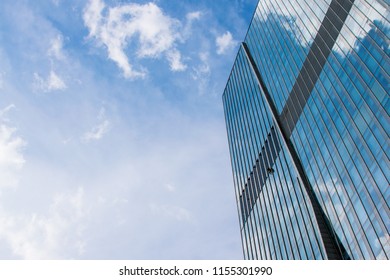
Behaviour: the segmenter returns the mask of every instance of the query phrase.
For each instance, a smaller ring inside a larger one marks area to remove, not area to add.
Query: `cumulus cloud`
[[[363,13],[370,20],[365,20],[363,23],[355,21],[353,17],[347,17],[346,22],[343,26],[341,30],[341,36],[338,37],[337,44],[334,48],[334,50],[341,54],[347,55],[351,49],[355,47],[358,38],[363,38],[372,29],[377,28],[373,26],[372,22],[376,21],[380,21],[386,24],[383,19],[382,14],[386,20],[390,17],[390,11],[389,6],[381,1],[371,1],[369,6],[365,3],[361,1],[357,1],[351,8],[351,13],[356,14],[358,10],[359,13]]]
[[[23,259],[61,259],[76,255],[82,255],[84,251],[85,241],[82,236],[84,228],[82,221],[86,216],[88,212],[85,206],[83,188],[79,188],[73,192],[61,193],[54,197],[47,215],[33,213],[26,215],[10,215],[0,208],[0,238],[6,241],[9,245],[13,254]]]
[[[181,40],[180,30],[181,22],[164,14],[162,10],[154,3],[148,3],[143,5],[133,3],[107,8],[105,4],[102,0],[90,0],[85,9],[83,17],[85,25],[89,28],[89,38],[95,38],[99,44],[104,45],[107,49],[109,58],[115,62],[122,71],[126,78],[141,78],[146,75],[146,71],[139,66],[137,70],[128,59],[126,52],[129,43],[136,47],[134,54],[137,58],[156,58],[164,55],[169,62],[171,71],[183,71],[186,67],[182,60],[180,53],[175,46],[177,42]]]
[[[49,92],[59,90],[63,90],[67,88],[67,87],[64,81],[52,70],[51,69],[50,73],[46,79],[40,76],[38,73],[34,73],[34,81],[33,86],[35,90],[40,90],[44,92]]]
[[[287,30],[295,35],[299,44],[305,46],[311,43],[314,39],[312,35],[318,30],[325,15],[325,13],[330,4],[331,0],[328,0],[320,2],[316,1],[309,7],[306,1],[299,0],[295,0],[296,3],[290,3],[290,1],[286,1],[284,5],[280,5],[277,10],[274,10],[274,5],[271,0],[263,0],[257,7],[257,12],[260,16],[256,19],[266,22],[269,16],[274,13],[279,16],[287,18],[283,25]],[[309,18],[307,11],[314,9],[319,19],[311,17]]]
[[[106,117],[104,108],[102,108],[99,113],[98,118],[99,123],[93,127],[82,136],[82,140],[86,142],[89,142],[93,140],[98,140],[102,138],[109,130],[110,126],[110,122]]]
[[[232,49],[237,43],[233,38],[231,33],[228,31],[223,34],[219,36],[216,38],[217,54],[223,54]]]
[[[0,187],[8,187],[16,185],[18,181],[17,175],[17,171],[21,169],[24,165],[25,161],[23,154],[23,149],[26,143],[21,137],[15,135],[16,131],[16,128],[9,126],[8,121],[9,121],[6,117],[7,112],[16,107],[12,104],[5,108],[0,111]]]

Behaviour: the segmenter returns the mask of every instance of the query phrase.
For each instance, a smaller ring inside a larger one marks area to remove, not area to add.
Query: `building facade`
[[[260,0],[258,4],[244,41],[240,47],[223,95],[223,100],[235,190],[239,215],[244,257],[248,259],[390,259],[390,186],[389,140],[390,126],[390,9],[388,0]]]

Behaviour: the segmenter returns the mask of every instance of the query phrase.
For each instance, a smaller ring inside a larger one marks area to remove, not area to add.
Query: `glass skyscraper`
[[[248,259],[390,259],[390,186],[389,140],[390,124],[390,45],[390,0],[260,0],[258,4],[245,39],[240,48],[223,95],[223,101],[240,223],[244,257]]]

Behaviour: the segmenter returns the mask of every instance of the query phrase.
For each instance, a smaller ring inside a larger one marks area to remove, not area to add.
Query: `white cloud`
[[[89,28],[90,36],[94,36],[98,37],[100,32],[101,32],[101,27],[103,19],[101,14],[104,8],[105,8],[105,4],[102,1],[98,0],[96,1],[90,0],[88,5],[85,10],[83,16],[84,21],[87,27]]]
[[[51,42],[50,47],[48,51],[48,55],[55,58],[59,60],[63,60],[65,56],[64,57],[63,50],[63,37],[59,35],[58,36],[51,40]]]
[[[25,160],[22,152],[24,147],[26,143],[21,137],[15,136],[16,128],[11,127],[7,124],[8,120],[5,116],[7,112],[16,107],[12,104],[5,108],[0,111],[0,187],[8,187],[16,185],[18,181],[17,172],[24,166]]]
[[[181,25],[179,21],[164,14],[162,10],[154,3],[150,3],[142,5],[133,3],[108,8],[108,12],[103,15],[106,6],[104,2],[100,0],[90,0],[84,12],[83,16],[85,24],[89,29],[89,36],[95,38],[98,42],[106,47],[108,52],[108,57],[115,62],[122,71],[126,78],[140,78],[144,77],[146,73],[144,69],[134,69],[126,54],[127,45],[130,43],[137,46],[137,50],[134,52],[137,58],[156,58],[163,55],[169,60],[171,71],[182,71],[186,68],[181,59],[181,53],[175,48],[175,43],[181,39],[179,28],[180,30]],[[136,37],[139,41],[134,41]]]
[[[200,11],[194,11],[196,12],[191,12],[186,15],[186,17],[188,21],[199,20],[201,18],[202,14]]]
[[[201,95],[210,90],[209,82],[210,80],[210,73],[211,73],[209,61],[210,61],[209,57],[209,53],[205,51],[206,52],[200,52],[199,55],[200,64],[195,67],[193,67],[191,75],[193,80],[197,81],[198,87],[198,91]]]
[[[172,218],[178,221],[189,221],[191,220],[191,216],[189,211],[185,208],[173,205],[164,204],[160,205],[159,204],[151,203],[150,205],[150,209],[153,214],[168,218]]]
[[[192,31],[193,22],[199,20],[200,20],[203,15],[203,13],[199,11],[194,11],[196,12],[190,12],[186,14],[186,22],[181,32],[181,41],[183,41],[187,40],[191,37],[193,30]]]
[[[84,140],[87,142],[91,141],[92,140],[98,140],[102,138],[108,131],[109,130],[110,122],[107,120],[102,121],[102,122],[95,126],[89,131],[84,134],[83,139]]]
[[[23,167],[24,160],[22,155],[20,152],[24,142],[20,137],[16,137],[13,135],[16,129],[7,126],[1,123],[0,130],[0,167],[9,166],[13,166],[17,168]]]
[[[102,108],[99,113],[98,118],[99,123],[95,126],[93,127],[82,136],[82,140],[86,142],[89,142],[93,140],[98,140],[102,138],[109,130],[110,126],[110,122],[106,117],[104,108]]]
[[[5,240],[9,245],[13,254],[24,259],[61,259],[83,254],[86,243],[82,236],[84,229],[83,222],[88,212],[85,206],[83,188],[79,188],[73,192],[63,193],[56,196],[50,205],[50,210],[47,215],[43,215],[34,213],[23,215],[11,215],[0,209],[0,238]]]
[[[46,79],[42,77],[37,73],[34,73],[34,81],[33,86],[36,90],[40,90],[46,92],[48,92],[58,90],[63,90],[67,88],[67,87],[64,81],[52,70],[51,70],[49,75]]]
[[[345,23],[342,28],[336,44],[334,50],[341,54],[346,55],[351,49],[355,47],[356,42],[358,38],[364,38],[369,31],[376,28],[371,22],[378,20],[383,22],[382,14],[385,18],[389,18],[390,14],[390,10],[388,5],[379,1],[371,1],[369,6],[362,1],[356,1],[354,5],[352,6],[350,14],[353,16],[348,16]],[[356,15],[357,13],[361,14],[363,12],[368,19],[363,22],[356,22],[354,18],[360,18],[362,15]]]
[[[233,38],[231,33],[228,31],[223,34],[219,36],[216,38],[217,54],[223,54],[232,49],[237,43]]]
[[[226,186],[231,183],[224,134],[224,124],[216,126],[220,114],[215,114],[212,99],[190,99],[190,112],[186,104],[179,109],[176,103],[165,99],[165,89],[154,83],[111,83],[105,79],[97,79],[96,70],[85,67],[83,55],[75,49],[71,53],[66,51],[66,37],[56,37],[59,32],[47,18],[63,11],[75,11],[59,20],[65,29],[79,28],[78,14],[88,1],[60,1],[64,9],[47,10],[54,5],[36,5],[27,1],[9,1],[7,11],[15,10],[9,17],[9,36],[17,35],[24,40],[8,46],[5,54],[15,54],[8,67],[3,68],[6,55],[1,58],[6,90],[1,95],[15,103],[23,116],[18,119],[24,130],[14,130],[11,139],[23,138],[29,142],[28,150],[19,149],[26,162],[17,169],[18,189],[1,189],[0,204],[0,258],[94,258],[107,259],[210,258],[241,258],[239,232],[237,225],[233,192],[214,201],[212,193],[225,193]],[[72,86],[65,99],[70,102],[63,103],[63,98],[46,98],[28,95],[35,72],[39,74],[44,86],[49,79],[51,68],[70,87],[75,78],[80,79],[83,84]],[[189,38],[189,53],[197,55],[200,44],[205,52],[201,59],[206,59],[209,48],[203,44],[214,44],[214,37],[209,37],[210,31],[201,24]],[[97,129],[90,135],[103,135],[99,142],[91,139],[91,144],[99,144],[99,149],[82,144],[82,135],[100,125],[121,133],[97,133],[106,129]],[[92,116],[92,120],[85,114],[91,110],[99,110],[102,103],[107,104],[115,111],[115,116],[106,112],[107,119]],[[178,38],[174,43],[189,71],[202,60],[190,60],[181,49],[182,38]],[[110,90],[118,93],[148,91],[148,95],[119,96],[107,94]],[[107,20],[110,6],[131,1],[105,1],[108,7],[99,15]],[[176,86],[177,79],[164,81],[171,84],[173,97],[181,95],[181,88]],[[16,69],[23,69],[31,74],[28,86]],[[126,41],[129,47],[138,47],[138,33]],[[183,77],[180,82],[195,89],[198,84]],[[19,13],[21,6],[26,7],[32,19],[24,20],[24,14]],[[137,69],[136,58],[131,58],[129,50],[124,50],[129,58],[129,63]],[[164,184],[171,182],[175,188],[174,194],[164,188]],[[168,71],[167,52],[162,52],[161,57]],[[191,118],[192,110],[200,104],[195,119]],[[156,213],[151,213],[150,202],[156,203]],[[68,190],[74,186],[83,186],[83,191]],[[65,55],[66,61],[58,61],[57,53]],[[115,198],[127,198],[129,203],[119,201]],[[208,72],[208,64],[200,72]],[[214,67],[219,63],[207,62]],[[23,26],[15,31],[15,25]],[[65,146],[61,141],[68,138]],[[100,41],[102,48],[107,47]],[[221,140],[215,143],[215,137]]]
[[[17,107],[13,104],[11,104],[4,108],[5,109],[0,110],[0,121],[6,122],[10,121],[9,120],[6,115],[7,115],[8,112],[16,108]]]
[[[200,66],[196,68],[197,71],[195,72],[201,76],[208,76],[210,73],[209,57],[209,53],[207,52],[202,52],[198,54],[201,62]]]
[[[179,51],[175,50],[170,51],[172,52],[167,53],[167,58],[170,63],[170,67],[172,71],[182,71],[186,69],[187,67],[186,65],[182,63],[181,59],[181,55]]]
[[[165,184],[164,186],[167,191],[170,192],[174,192],[176,188],[175,187],[174,185],[170,184]]]

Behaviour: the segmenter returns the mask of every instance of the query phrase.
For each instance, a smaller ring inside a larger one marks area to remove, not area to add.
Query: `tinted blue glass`
[[[260,0],[245,40],[247,49],[240,48],[223,96],[228,135],[240,221],[245,259],[316,259],[327,258],[317,224],[317,217],[313,211],[313,203],[318,203],[326,217],[345,258],[362,259],[390,259],[390,212],[389,208],[390,192],[389,136],[390,132],[390,84],[389,9],[383,1],[365,0],[346,1],[332,0],[309,1],[303,0]],[[308,185],[314,191],[316,202],[307,195]],[[274,105],[276,111],[270,110],[269,104]],[[303,170],[298,172],[297,163]]]

